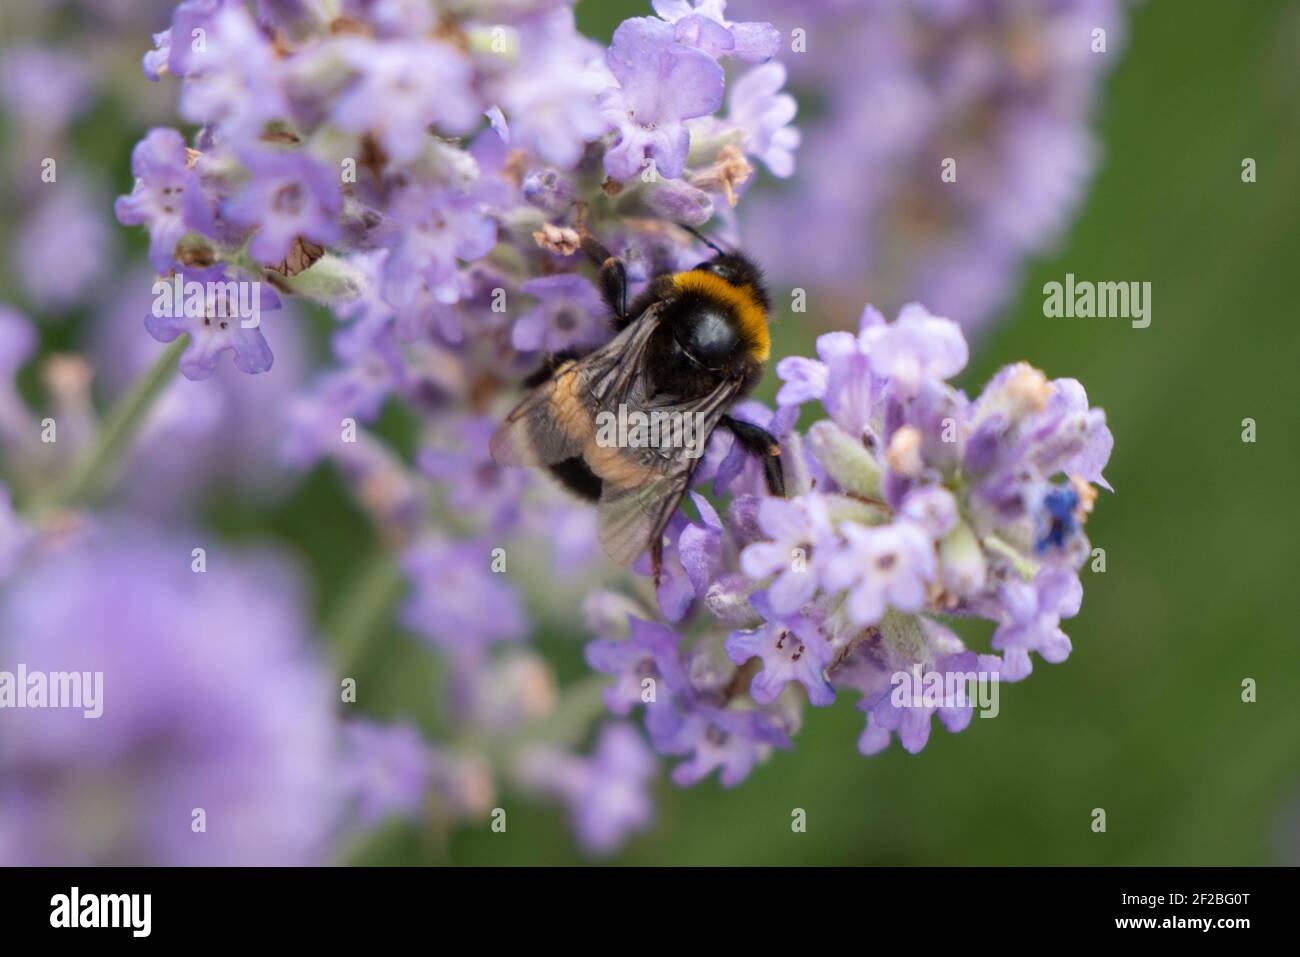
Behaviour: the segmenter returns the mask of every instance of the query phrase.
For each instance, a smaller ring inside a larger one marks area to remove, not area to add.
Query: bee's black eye
[[[736,278],[735,270],[726,262],[718,258],[700,263],[695,267],[695,271],[702,271],[716,275],[729,282],[734,282]]]

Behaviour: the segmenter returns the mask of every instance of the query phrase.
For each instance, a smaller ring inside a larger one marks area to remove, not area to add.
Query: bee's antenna
[[[726,255],[728,251],[723,249],[693,227],[684,223],[677,223],[678,226],[691,234],[707,246],[720,255]]]

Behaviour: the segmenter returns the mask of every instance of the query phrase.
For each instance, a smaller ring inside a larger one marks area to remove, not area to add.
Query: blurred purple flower
[[[644,829],[653,817],[653,806],[647,788],[656,768],[655,758],[633,726],[615,721],[603,727],[590,757],[580,757],[548,748],[537,748],[524,758],[522,774],[531,786],[556,795],[566,802],[578,839],[586,849],[597,854],[607,854],[616,850],[631,833]]]
[[[101,717],[87,720],[82,709],[12,709],[0,724],[0,861],[10,865],[252,865],[323,862],[339,808],[334,780],[336,736],[331,684],[306,631],[298,585],[282,565],[270,560],[209,550],[206,572],[191,571],[193,539],[166,537],[139,529],[106,529],[61,546],[18,572],[0,598],[0,641],[4,660],[37,672],[102,672]]]
[[[519,317],[512,330],[512,344],[519,351],[557,353],[567,349],[598,345],[610,335],[605,316],[608,310],[593,283],[585,277],[575,273],[564,273],[527,280],[520,285],[521,291],[540,299],[539,303]]]
[[[428,146],[428,128],[435,125],[448,134],[466,134],[479,124],[485,108],[478,103],[470,86],[472,75],[470,63],[453,47],[427,39],[377,41],[351,37],[340,44],[339,53],[358,75],[334,104],[332,118],[345,132],[374,134],[387,154],[399,164],[413,160]]]
[[[71,52],[34,45],[21,44],[10,46],[5,53],[4,69],[0,73],[0,100],[5,108],[27,131],[42,135],[58,134],[87,109],[91,101],[91,74],[86,62]]]
[[[514,587],[491,569],[492,548],[478,541],[442,541],[429,537],[408,548],[401,563],[414,589],[403,607],[401,616],[404,624],[443,650],[455,656],[475,658],[493,644],[520,640],[527,634],[528,624],[522,603]]]
[[[750,63],[757,63],[771,59],[779,50],[781,39],[779,31],[768,22],[732,22],[725,19],[726,0],[696,0],[693,4],[688,0],[653,0],[653,7],[657,15],[674,26],[674,37],[680,43],[697,48],[717,59],[727,56],[733,56]]]
[[[772,62],[751,70],[736,82],[728,96],[728,119],[744,132],[746,152],[761,159],[774,176],[787,179],[794,173],[795,165],[794,153],[801,141],[801,132],[790,125],[797,112],[797,104],[793,96],[783,90],[786,79],[786,68],[781,63]]]
[[[391,816],[413,816],[418,812],[431,784],[433,773],[433,755],[417,727],[407,723],[384,724],[359,718],[343,725],[342,790],[352,807],[352,813],[360,826],[372,826]]]

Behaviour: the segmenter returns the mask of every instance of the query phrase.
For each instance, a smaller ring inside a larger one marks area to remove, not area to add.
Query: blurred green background
[[[641,864],[1300,864],[1300,661],[1293,622],[1300,548],[1294,486],[1300,471],[1300,429],[1294,385],[1299,336],[1295,288],[1300,250],[1300,4],[1286,0],[1156,0],[1135,6],[1126,50],[1108,82],[1097,124],[1106,154],[1087,200],[1063,247],[1033,263],[1000,325],[980,339],[961,384],[973,392],[1003,363],[1025,358],[1054,376],[1076,376],[1107,412],[1116,448],[1107,474],[1117,491],[1100,499],[1088,532],[1108,557],[1104,575],[1085,570],[1084,610],[1066,626],[1076,650],[1062,666],[1038,663],[1030,680],[1002,688],[1000,716],[951,737],[938,726],[921,756],[892,749],[868,760],[854,749],[864,719],[846,696],[831,709],[808,709],[794,751],[778,753],[739,788],[725,791],[713,780],[688,791],[657,783],[658,823],[613,860]],[[356,600],[348,589],[378,545],[337,479],[318,469],[287,503],[270,509],[217,500],[205,518],[229,539],[277,539],[313,573],[321,618],[337,620]],[[465,829],[442,845],[412,827],[392,825],[354,856],[361,863],[527,864],[580,862],[562,811],[504,795],[510,830]],[[382,717],[416,716],[434,733],[436,665],[415,638],[375,635],[357,674],[372,712]],[[1071,272],[1081,279],[1151,281],[1154,321],[1141,331],[1122,321],[1046,319],[1042,314],[1042,285]],[[107,108],[80,125],[78,145],[101,160],[117,193],[130,189],[129,152],[139,130]],[[577,9],[585,32],[604,39],[622,18],[649,12],[642,0],[584,0]],[[539,644],[566,682],[583,676],[582,634],[545,634]],[[809,354],[815,332],[784,317],[775,354]],[[85,336],[75,321],[42,329],[47,350],[70,348]],[[413,422],[392,410],[382,431],[409,448]],[[310,314],[322,354],[330,319]],[[791,833],[791,810],[807,810],[807,833]],[[1240,181],[1245,156],[1258,162],[1258,183]],[[1258,682],[1258,702],[1240,701],[1244,678]],[[1242,419],[1257,421],[1258,442],[1242,443]],[[1093,808],[1107,811],[1107,833],[1091,831]],[[123,231],[122,240],[142,249],[143,230]],[[770,400],[778,383],[770,376],[759,396]]]

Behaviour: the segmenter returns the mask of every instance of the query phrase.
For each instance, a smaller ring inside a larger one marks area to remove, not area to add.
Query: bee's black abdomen
[[[594,502],[600,499],[604,482],[590,469],[583,457],[573,457],[547,466],[551,473],[570,491],[583,498]]]

